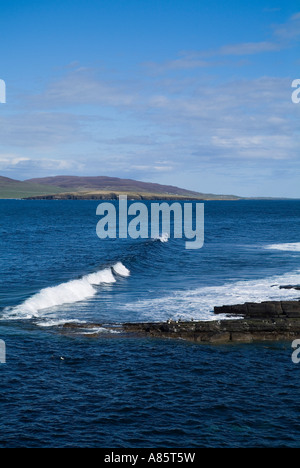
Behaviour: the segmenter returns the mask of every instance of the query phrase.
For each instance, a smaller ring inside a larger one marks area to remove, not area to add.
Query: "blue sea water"
[[[66,322],[121,323],[131,321],[153,321],[171,318],[213,320],[213,306],[276,299],[299,299],[299,291],[279,289],[279,285],[300,284],[300,201],[273,201],[205,202],[205,244],[201,250],[185,250],[183,239],[101,240],[96,235],[98,201],[0,201],[0,338],[6,342],[7,364],[0,364],[0,447],[100,447],[123,448],[255,447],[298,447],[300,443],[300,412],[299,367],[291,362],[291,343],[269,343],[245,345],[209,346],[179,341],[132,337],[97,329],[98,335],[63,335],[59,326]]]

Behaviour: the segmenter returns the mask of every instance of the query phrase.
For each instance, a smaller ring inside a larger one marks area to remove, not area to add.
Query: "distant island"
[[[88,200],[117,199],[119,195],[127,195],[129,199],[142,200],[240,200],[241,197],[230,195],[218,195],[201,193],[184,189],[178,187],[138,181],[130,179],[124,179],[113,177],[100,176],[96,177],[64,176],[59,176],[43,178],[38,178],[20,181],[0,176],[0,199],[63,200]]]

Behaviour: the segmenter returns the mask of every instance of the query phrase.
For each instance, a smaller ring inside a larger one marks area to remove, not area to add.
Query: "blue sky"
[[[291,82],[300,77],[300,1],[184,0],[25,0],[2,0],[0,20],[1,79],[5,80],[7,88],[7,104],[0,104],[0,175],[20,179],[64,174],[75,175],[109,175],[176,185],[202,192],[236,194],[246,196],[267,196],[300,197],[300,132],[300,104],[293,104]]]

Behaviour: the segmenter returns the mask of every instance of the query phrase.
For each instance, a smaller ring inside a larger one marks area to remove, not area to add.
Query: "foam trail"
[[[33,296],[17,307],[4,309],[4,314],[2,318],[6,318],[27,319],[40,317],[40,312],[51,308],[84,301],[90,299],[97,294],[97,290],[94,286],[102,284],[111,284],[117,282],[110,267],[105,269],[85,276],[80,279],[67,282],[56,286],[43,289],[38,293]],[[124,272],[124,276],[128,276],[130,273],[122,263],[119,263],[117,269]]]
[[[167,295],[160,298],[156,298],[141,300],[127,304],[122,307],[136,312],[141,321],[159,321],[171,318],[181,318],[189,320],[193,317],[196,320],[219,320],[223,318],[229,318],[225,316],[214,315],[213,311],[215,306],[242,304],[246,302],[255,302],[289,300],[298,300],[300,295],[299,291],[292,289],[288,290],[280,289],[280,285],[285,285],[289,284],[294,285],[300,284],[300,270],[290,273],[254,280],[231,282],[218,286],[210,286],[198,288],[187,291],[176,290],[171,295]]]
[[[265,249],[272,250],[288,251],[295,252],[300,252],[300,243],[283,243],[281,244],[275,244],[266,246]]]

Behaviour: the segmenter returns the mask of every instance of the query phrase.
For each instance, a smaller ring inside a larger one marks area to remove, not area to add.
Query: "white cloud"
[[[15,154],[0,154],[0,169],[2,170],[9,171],[22,170],[26,172],[31,171],[55,171],[55,173],[62,171],[76,169],[83,168],[83,164],[79,165],[75,162],[70,160],[58,159],[35,159],[27,157],[22,157]]]
[[[282,160],[287,171],[294,165],[299,157],[300,138],[298,128],[300,106],[291,105],[291,80],[272,76],[248,79],[237,78],[232,80],[220,75],[208,75],[208,67],[222,63],[212,62],[212,56],[233,63],[239,57],[283,50],[299,34],[293,29],[300,19],[300,14],[296,14],[284,25],[276,26],[271,40],[225,45],[213,51],[195,52],[186,52],[174,60],[149,64],[129,79],[101,76],[74,63],[70,65],[64,75],[48,85],[44,91],[27,98],[25,111],[0,116],[0,139],[5,151],[12,156],[0,156],[0,169],[14,170],[25,175],[54,175],[59,173],[125,175],[151,178],[171,182],[172,177],[186,174],[195,179],[203,170],[239,174],[246,164],[279,164]],[[189,73],[185,78],[172,72],[183,70]],[[149,76],[149,72],[158,71],[157,77]],[[286,29],[288,24],[292,25],[292,34]],[[205,74],[197,72],[198,69],[205,70]],[[159,73],[167,73],[162,79]]]
[[[0,138],[2,145],[6,146],[28,148],[39,148],[43,150],[53,148],[58,145],[68,143],[71,141],[75,142],[87,137],[87,135],[85,127],[90,120],[87,116],[79,116],[69,113],[60,112],[32,111],[34,112],[10,114],[0,117]]]
[[[133,89],[129,89],[126,83],[115,81],[96,78],[93,74],[91,70],[87,70],[82,67],[71,72],[49,85],[47,89],[42,93],[30,97],[31,104],[41,107],[70,106],[75,107],[79,105],[93,105],[127,107],[133,105],[138,98],[138,94]]]
[[[200,68],[206,68],[225,65],[229,64],[226,62],[208,60],[214,57],[221,57],[250,56],[266,53],[281,51],[289,47],[290,42],[300,37],[300,13],[296,13],[289,18],[286,22],[280,25],[273,26],[273,33],[270,41],[256,41],[224,45],[217,49],[213,50],[185,51],[180,58],[159,63],[152,62],[144,64],[150,72],[161,73],[165,73],[176,70],[190,70]],[[277,11],[277,8],[271,11]],[[263,11],[269,11],[269,8]]]
[[[15,154],[0,154],[0,169],[3,170],[14,168],[20,164],[30,160],[28,159],[30,158],[21,157]]]
[[[88,114],[78,115],[68,110],[68,100],[62,104],[62,111],[33,111],[28,114],[11,115],[0,118],[0,137],[4,147],[21,148],[24,160],[17,161],[15,166],[27,171],[31,168],[47,171],[88,171],[88,167],[102,167],[101,171],[114,170],[128,170],[128,166],[137,171],[149,169],[149,160],[154,161],[151,165],[151,172],[162,173],[181,168],[186,170],[189,164],[194,167],[210,160],[216,163],[223,158],[240,160],[256,158],[294,160],[298,154],[299,138],[295,116],[298,111],[297,106],[292,106],[290,98],[290,80],[271,77],[223,82],[219,88],[208,82],[190,81],[187,87],[173,79],[174,87],[163,81],[148,85],[144,93],[137,95],[131,106],[124,107],[124,102],[112,99],[109,108],[117,110],[118,118],[102,130],[102,121]],[[124,89],[125,95],[131,95],[135,83],[127,82],[128,89]],[[93,84],[90,89],[89,99],[93,102],[93,92],[97,93],[98,86]],[[73,80],[68,84],[68,74],[63,80],[65,89],[72,86]],[[27,155],[30,150],[35,150],[37,162]],[[82,75],[82,87],[88,88],[87,77]],[[162,159],[168,161],[166,164],[154,163]],[[57,154],[66,154],[62,159],[57,158]]]
[[[200,68],[205,68],[213,66],[211,62],[187,56],[188,57],[184,57],[168,61],[161,63],[152,62],[144,63],[143,65],[148,72],[157,74],[162,73],[179,70],[190,70]]]
[[[300,12],[297,12],[288,19],[288,21],[280,25],[275,26],[274,29],[274,34],[282,41],[292,41],[296,39],[300,38]]]
[[[131,169],[138,171],[144,171],[165,172],[169,172],[173,170],[174,169],[173,166],[162,166],[152,165],[154,166],[148,165],[133,165],[132,164]]]
[[[226,55],[250,55],[268,52],[272,52],[281,50],[282,48],[281,44],[273,42],[262,41],[264,42],[253,42],[237,44],[224,46],[219,49],[215,54]]]

